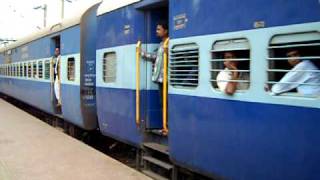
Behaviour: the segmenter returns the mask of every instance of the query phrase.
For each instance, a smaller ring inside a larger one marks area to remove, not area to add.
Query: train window
[[[18,68],[17,64],[14,64],[14,76],[17,77],[18,75]]]
[[[41,79],[43,78],[43,63],[44,62],[40,61],[38,63],[38,78]]]
[[[20,64],[16,64],[16,76],[19,77],[20,75]]]
[[[15,75],[17,78],[18,74],[18,64],[13,65],[15,66]]]
[[[20,64],[20,70],[19,68],[20,73],[20,77],[21,77],[25,76],[23,74],[23,63]]]
[[[19,77],[20,77],[20,65],[21,64],[17,63],[16,68],[16,76]]]
[[[116,62],[116,53],[114,52],[109,52],[104,54],[103,63],[103,81],[106,83],[111,83],[116,81],[116,67],[117,69]]]
[[[45,64],[45,67],[44,72],[45,70],[44,74],[45,72],[44,77],[46,80],[50,79],[50,60],[46,60],[44,66]]]
[[[320,96],[320,32],[305,32],[307,33],[302,33],[279,35],[274,36],[270,41],[268,63],[268,80],[266,84],[266,90],[270,91],[272,95],[293,96],[298,96],[309,97]]]
[[[15,65],[13,63],[11,66],[12,75],[11,73],[12,78],[13,77],[15,76]]]
[[[236,39],[216,41],[213,45],[211,52],[212,57],[211,62],[211,67],[210,71],[211,77],[211,84],[214,89],[221,91],[225,91],[226,88],[229,82],[236,82],[237,86],[236,88],[238,92],[241,92],[248,89],[250,85],[250,45],[247,39],[242,38],[240,39]]]
[[[27,65],[28,64],[24,63],[24,77],[27,77],[27,71],[28,73],[27,69]]]
[[[31,78],[32,74],[32,67],[31,63],[28,63],[28,77]]]
[[[68,63],[67,76],[68,80],[70,81],[74,81],[75,79],[75,58],[71,57],[72,58],[68,58],[67,65]]]
[[[36,78],[37,78],[37,63],[35,62],[33,62],[33,76],[31,77]]]
[[[175,45],[171,50],[171,52],[169,68],[169,81],[171,86],[179,88],[194,88],[198,86],[199,80],[199,49],[198,45],[194,43],[189,43],[191,44],[187,44]]]
[[[11,65],[8,65],[8,75],[10,78],[11,74]]]

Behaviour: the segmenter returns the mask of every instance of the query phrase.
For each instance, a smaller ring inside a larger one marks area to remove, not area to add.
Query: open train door
[[[163,39],[157,37],[157,26],[160,22],[169,24],[168,21],[168,0],[158,0],[154,1],[143,1],[137,4],[136,8],[144,12],[145,18],[145,42],[141,43],[137,42],[137,50],[136,65],[142,64],[145,66],[136,66],[137,78],[137,99],[139,103],[136,105],[142,104],[136,107],[143,108],[143,111],[136,110],[138,116],[139,112],[143,112],[145,120],[145,136],[143,145],[145,153],[142,156],[142,160],[143,168],[142,172],[156,179],[161,178],[175,179],[177,170],[171,162],[169,156],[168,137],[169,133],[167,123],[167,77],[168,52],[167,48],[169,38]],[[139,53],[139,49],[143,52],[147,52],[149,55],[154,54],[153,61],[155,61],[155,56],[160,57],[159,54],[163,53],[162,56],[162,63],[164,71],[163,76],[163,83],[153,82],[152,77],[154,66],[155,64],[145,60],[149,58],[143,57],[143,53]],[[157,54],[160,43],[163,43],[164,51]],[[139,89],[141,87],[145,88],[145,92]],[[159,167],[155,169],[151,167]],[[139,62],[140,59],[143,62]],[[140,91],[142,95],[139,94]]]
[[[61,115],[62,111],[61,110],[61,104],[62,106],[61,99],[61,67],[60,69],[61,62],[60,57],[61,45],[61,39],[60,35],[56,35],[51,38],[50,51],[52,55],[52,57],[50,60],[50,71],[51,91],[51,101],[52,105],[54,108],[54,113],[57,115]],[[58,53],[57,55],[55,51],[58,49]]]
[[[159,84],[152,81],[152,75],[154,64],[151,59],[147,60],[143,58],[137,54],[137,59],[141,60],[140,64],[144,65],[141,67],[136,66],[136,68],[143,68],[141,69],[137,69],[136,72],[140,72],[140,79],[137,79],[137,88],[140,88],[144,86],[145,90],[141,89],[136,90],[142,94],[137,94],[137,98],[140,102],[140,106],[138,105],[141,109],[137,109],[137,115],[141,112],[141,117],[145,117],[145,129],[150,132],[160,133],[164,130],[162,105],[163,97],[160,93],[163,94],[160,88]],[[149,54],[156,54],[160,44],[161,40],[156,33],[157,23],[161,21],[168,21],[168,0],[159,0],[157,1],[143,1],[137,4],[136,8],[144,12],[145,18],[145,24],[144,22],[145,30],[145,42],[141,43],[137,43],[137,49],[141,49],[141,52],[146,52]],[[138,119],[140,117],[135,117]]]

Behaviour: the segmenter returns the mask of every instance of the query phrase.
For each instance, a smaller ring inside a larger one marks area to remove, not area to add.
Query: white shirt
[[[55,62],[55,67],[54,71],[57,76],[58,72],[58,66],[60,62],[61,56],[60,55],[55,58],[56,59]]]
[[[230,81],[232,78],[232,72],[227,68],[223,69],[225,70],[220,71],[216,78],[217,80],[217,84],[219,89],[224,92],[227,86],[229,80]],[[237,90],[245,90],[249,88],[249,83],[245,82],[238,82],[237,85]],[[241,73],[240,71],[239,76],[239,80],[249,80],[249,74],[247,73]]]
[[[274,84],[271,90],[273,94],[279,94],[290,91],[291,90],[297,88],[298,93],[302,94],[303,95],[320,95],[320,71],[318,72],[306,72],[303,70],[320,70],[309,60],[303,60],[303,61],[296,65],[292,70],[285,74],[285,75],[278,83]],[[306,83],[319,84],[315,86],[314,85],[310,85],[300,84],[302,83]]]

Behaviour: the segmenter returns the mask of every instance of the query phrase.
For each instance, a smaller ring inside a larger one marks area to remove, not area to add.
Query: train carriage
[[[49,113],[60,116],[83,129],[92,130],[98,127],[102,134],[132,145],[143,151],[138,151],[138,167],[143,164],[143,172],[153,177],[160,178],[154,172],[176,179],[177,169],[188,169],[218,179],[319,179],[319,138],[320,96],[316,94],[306,95],[299,93],[296,89],[283,93],[275,94],[268,91],[276,84],[282,83],[281,78],[291,70],[288,61],[287,52],[293,49],[301,53],[300,60],[308,60],[318,67],[312,70],[302,70],[302,72],[311,72],[320,75],[320,4],[318,0],[266,1],[248,0],[244,2],[233,0],[118,0],[116,4],[110,0],[105,0],[102,4],[90,6],[79,18],[56,25],[38,34],[0,50],[0,91]],[[162,108],[157,84],[151,81],[153,64],[141,59],[141,51],[155,52],[161,40],[156,37],[156,26],[159,20],[167,20],[169,24],[169,44],[165,43],[164,60],[167,60],[164,81],[169,90],[164,89]],[[54,68],[51,59],[55,47],[61,47],[61,94],[62,102],[61,115],[57,109],[53,90]],[[247,75],[246,79],[220,80],[218,76],[224,70],[225,53],[237,54],[229,61],[237,61],[240,65],[236,71]],[[220,90],[221,82],[233,82],[246,85],[232,95]],[[304,82],[301,85],[319,87],[320,84]],[[283,82],[292,85],[300,82]],[[155,166],[162,168],[165,172],[158,170]]]
[[[210,174],[214,177],[220,177],[230,179],[317,179],[319,175],[319,145],[319,134],[317,129],[319,125],[320,105],[319,96],[304,96],[295,92],[290,92],[275,96],[264,90],[265,85],[274,85],[289,69],[285,52],[292,48],[298,49],[305,54],[301,58],[319,60],[320,23],[319,2],[315,0],[303,1],[299,0],[291,1],[254,1],[198,0],[189,1],[173,0],[169,2],[170,12],[170,38],[169,93],[169,138],[170,156],[174,162],[191,169]],[[249,73],[251,77],[244,82],[250,86],[246,89],[238,90],[232,97],[219,90],[217,84],[217,71],[223,71],[223,60],[221,54],[225,52],[235,52],[242,55],[235,60],[248,63],[241,71]]]
[[[162,124],[161,111],[158,88],[151,80],[151,76],[152,64],[142,60],[138,71],[136,64],[136,43],[140,40],[143,49],[153,52],[160,41],[154,35],[156,23],[163,15],[167,16],[166,11],[163,12],[163,2],[155,3],[162,8],[156,11],[148,9],[148,5],[144,1],[140,2],[136,0],[119,1],[119,4],[115,5],[106,0],[98,9],[98,22],[97,59],[97,110],[100,130],[104,134],[139,147],[141,146],[145,138],[144,135],[145,130],[149,130],[162,128]],[[137,92],[139,92],[140,103],[137,104]],[[136,111],[139,107],[138,113],[140,117],[136,118]],[[135,81],[137,76],[139,76],[139,82]]]
[[[1,80],[1,92],[20,100],[28,104],[46,112],[63,118],[67,121],[84,129],[91,130],[97,128],[97,123],[95,105],[95,51],[96,11],[97,5],[84,10],[80,10],[80,15],[73,19],[62,22],[24,39],[7,47],[1,49]],[[60,86],[60,96],[62,103],[61,107],[57,107],[57,101],[54,90],[54,82],[55,78],[54,74],[55,62],[53,62],[54,50],[59,47],[61,54],[61,61],[59,64],[60,73],[61,78],[59,82]]]

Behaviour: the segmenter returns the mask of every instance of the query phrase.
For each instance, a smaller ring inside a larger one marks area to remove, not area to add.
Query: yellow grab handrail
[[[167,135],[169,131],[168,128],[167,121],[168,123],[167,116],[167,103],[168,97],[167,99],[168,91],[168,52],[169,38],[167,38],[164,43],[164,49],[163,64],[164,62],[163,71],[163,106],[163,115],[162,113],[163,119],[163,126],[162,133],[165,135]]]
[[[136,45],[136,122],[137,126],[140,125],[140,70],[141,48],[141,41],[138,41]]]

